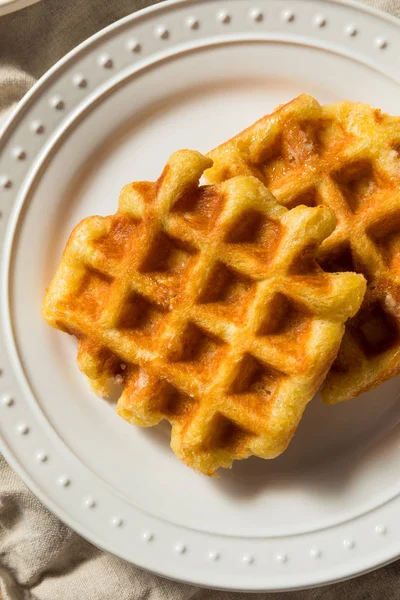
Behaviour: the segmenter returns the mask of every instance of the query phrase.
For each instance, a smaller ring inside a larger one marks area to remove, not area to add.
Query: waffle
[[[368,282],[368,289],[360,312],[348,322],[340,351],[324,383],[322,395],[325,402],[334,403],[354,397],[375,387],[400,371],[400,118],[391,117],[362,103],[341,102],[330,106],[321,106],[311,97],[303,95],[259,121],[210,153],[215,165],[206,174],[207,181],[215,183],[237,175],[252,175],[261,180],[284,206],[292,208],[300,204],[329,207],[338,220],[334,233],[321,244],[317,258],[323,269],[330,272],[353,271],[364,274]]]
[[[158,182],[129,183],[120,194],[118,213],[108,217],[93,216],[84,220],[74,229],[45,299],[43,313],[50,325],[75,335],[79,339],[78,363],[97,393],[107,397],[109,379],[115,376],[124,388],[116,409],[127,422],[150,427],[165,419],[172,424],[171,445],[177,456],[197,470],[210,475],[219,467],[229,467],[233,460],[255,455],[266,458],[275,457],[286,448],[297,427],[305,407],[321,383],[337,353],[344,330],[343,322],[359,309],[365,289],[364,277],[353,273],[325,274],[313,258],[318,245],[335,229],[335,219],[327,208],[298,207],[290,211],[280,205],[256,177],[237,177],[219,185],[199,187],[198,182],[211,160],[194,151],[179,151],[172,156]]]

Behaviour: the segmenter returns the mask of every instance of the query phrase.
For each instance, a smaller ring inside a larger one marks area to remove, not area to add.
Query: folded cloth
[[[170,581],[141,570],[91,545],[62,523],[41,504],[0,456],[0,589],[4,600],[224,600],[234,597],[232,593],[203,589]],[[50,66],[76,45],[100,29],[133,11],[153,3],[149,0],[43,0],[37,4],[18,12],[0,18],[0,114],[12,106]],[[267,600],[332,600],[341,598],[355,600],[400,600],[400,561],[379,570],[350,581],[320,588],[291,593],[263,595]],[[400,0],[366,0],[366,2],[400,17]],[[236,600],[251,600],[255,596],[251,594],[239,593],[234,596]]]

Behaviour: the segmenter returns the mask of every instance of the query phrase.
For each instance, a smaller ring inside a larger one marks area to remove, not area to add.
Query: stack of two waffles
[[[312,97],[300,96],[205,156],[187,149],[173,154],[158,181],[128,184],[122,191],[115,216],[87,218],[73,231],[44,303],[44,316],[52,326],[75,335],[79,339],[78,363],[97,393],[107,397],[110,378],[117,378],[124,386],[116,410],[126,421],[143,426],[152,426],[165,419],[172,423],[171,445],[178,458],[207,475],[251,455],[272,459],[285,450],[298,425],[306,406],[321,385],[323,399],[329,404],[354,397],[400,372],[399,324],[400,320],[400,121],[362,104],[341,103],[322,107]],[[204,173],[208,185],[198,185]]]

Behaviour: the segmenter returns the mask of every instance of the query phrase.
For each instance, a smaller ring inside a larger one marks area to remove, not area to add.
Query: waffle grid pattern
[[[108,379],[113,376],[124,385],[117,410],[127,421],[150,427],[165,418],[172,423],[172,447],[178,456],[195,468],[211,475],[219,466],[229,466],[233,459],[256,455],[271,458],[285,450],[309,401],[318,388],[338,350],[344,329],[343,321],[358,308],[365,288],[361,277],[354,274],[324,274],[313,258],[320,243],[334,228],[335,220],[327,209],[300,207],[290,211],[279,205],[257,178],[239,177],[217,186],[198,188],[198,180],[211,161],[195,152],[184,151],[173,154],[159,182],[126,185],[119,200],[119,210],[114,216],[86,218],[73,232],[54,280],[47,295],[44,312],[50,324],[76,335],[79,340],[78,363],[99,394],[108,395]]]
[[[313,98],[303,95],[259,121],[209,154],[215,165],[207,174],[210,182],[218,182],[239,174],[253,175],[260,179],[283,205],[292,208],[300,204],[328,207],[337,217],[337,226],[333,234],[322,244],[317,257],[323,269],[330,272],[353,271],[364,274],[368,282],[367,294],[359,314],[348,323],[339,355],[326,379],[323,390],[323,398],[330,403],[348,399],[376,386],[384,380],[400,372],[400,119],[388,116],[366,105],[344,102],[329,106],[321,106]]]

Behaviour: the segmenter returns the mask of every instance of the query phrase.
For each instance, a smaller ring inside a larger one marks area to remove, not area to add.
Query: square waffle
[[[291,208],[301,204],[328,207],[337,217],[337,226],[333,234],[323,242],[318,252],[318,260],[323,269],[330,272],[353,271],[364,274],[368,282],[367,292],[360,312],[348,322],[339,354],[328,375],[322,389],[323,399],[328,403],[343,401],[361,394],[400,372],[400,118],[385,115],[365,104],[342,102],[329,106],[321,106],[311,97],[303,95],[263,118],[210,153],[214,165],[206,174],[207,181],[214,183],[239,175],[253,175],[263,182],[284,206]]]
[[[82,221],[73,231],[44,302],[43,315],[50,324],[79,338],[78,363],[97,393],[107,397],[109,378],[116,377],[124,386],[116,410],[127,422],[150,427],[165,419],[172,424],[171,445],[178,457],[195,469],[210,475],[219,467],[229,467],[233,460],[255,455],[273,459],[286,448],[297,427],[305,407],[319,387],[337,353],[344,330],[344,321],[358,310],[366,288],[363,276],[352,273],[327,274],[317,264],[313,256],[321,242],[335,229],[335,219],[328,209],[301,206],[291,210],[281,207],[256,177],[237,177],[219,185],[199,187],[199,179],[212,160],[194,151],[179,151],[172,156],[158,182],[131,183],[122,190],[117,214],[107,217],[93,216]]]

